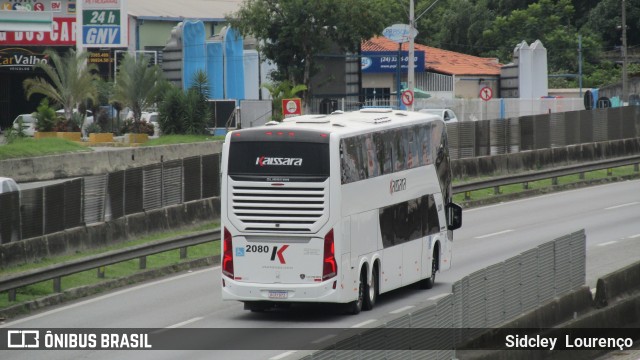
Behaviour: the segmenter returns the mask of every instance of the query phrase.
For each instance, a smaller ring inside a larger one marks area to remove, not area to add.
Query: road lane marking
[[[428,298],[427,300],[429,300],[434,301],[447,296],[451,294],[449,293],[444,293],[442,294]]]
[[[338,336],[334,334],[330,334],[326,336],[325,336],[311,342],[313,344],[318,344],[335,337]]]
[[[636,235],[629,236],[629,239],[633,239],[638,238],[640,237],[640,234],[636,234]]]
[[[596,246],[606,246],[617,243],[617,241],[608,241],[610,242],[601,243]]]
[[[393,314],[397,314],[405,311],[415,307],[416,306],[408,305],[410,306],[405,306],[403,307],[390,312],[388,313]]]
[[[191,323],[204,319],[203,317],[197,317],[190,319],[167,327],[165,328],[178,328]]]
[[[289,351],[284,353],[283,353],[279,355],[269,358],[269,360],[279,360],[284,358],[297,352],[298,351]]]
[[[351,326],[351,328],[358,328],[363,327],[369,324],[376,322],[378,320],[372,319],[365,321],[361,323]]]
[[[511,229],[507,230],[506,230],[494,233],[484,235],[476,237],[474,238],[478,239],[482,239],[494,236],[505,234],[511,232],[515,231]]]
[[[628,203],[614,206],[612,206],[604,209],[607,210],[611,210],[626,207],[636,205],[640,203],[638,202],[630,202],[632,203]]]

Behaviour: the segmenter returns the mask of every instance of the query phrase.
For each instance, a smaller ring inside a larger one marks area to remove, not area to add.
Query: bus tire
[[[354,301],[349,303],[347,308],[347,312],[352,315],[356,315],[360,313],[363,307],[364,300],[365,296],[366,280],[366,273],[364,269],[363,269],[360,274],[359,282],[358,287],[358,298]]]
[[[419,285],[420,289],[430,289],[434,286],[435,282],[436,274],[438,269],[439,257],[439,246],[435,246],[434,253],[432,257],[431,272],[431,276],[428,278],[424,279],[419,282]]]
[[[378,283],[377,266],[372,270],[371,280],[371,284],[366,284],[365,289],[365,295],[363,301],[363,310],[371,310],[374,306],[377,299],[378,291]]]

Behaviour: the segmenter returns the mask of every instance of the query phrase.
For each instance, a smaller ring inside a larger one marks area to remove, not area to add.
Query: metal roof
[[[244,0],[138,0],[132,0],[127,2],[127,10],[128,14],[142,20],[173,21],[179,21],[185,19],[197,19],[205,21],[223,21],[226,15],[229,15],[237,10]]]

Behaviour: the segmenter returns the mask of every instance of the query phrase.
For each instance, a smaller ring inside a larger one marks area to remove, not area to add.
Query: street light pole
[[[415,28],[414,13],[414,0],[410,0],[409,24],[410,28],[409,40],[408,67],[408,77],[407,81],[408,89],[413,95],[414,91],[414,77],[415,79],[414,68],[415,65],[414,56],[415,51],[414,46],[414,42],[413,29]],[[413,111],[415,101],[409,106],[409,110]]]

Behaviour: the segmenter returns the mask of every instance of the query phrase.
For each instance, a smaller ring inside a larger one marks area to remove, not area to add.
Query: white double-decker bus
[[[225,139],[221,170],[221,240],[222,299],[243,301],[247,310],[259,311],[279,304],[303,302],[345,303],[348,311],[355,314],[373,307],[379,294],[417,282],[424,288],[432,288],[436,273],[451,268],[452,231],[461,226],[461,208],[452,203],[450,166],[445,125],[436,115],[387,109],[364,109],[357,112],[299,116],[275,125],[230,132]]]

